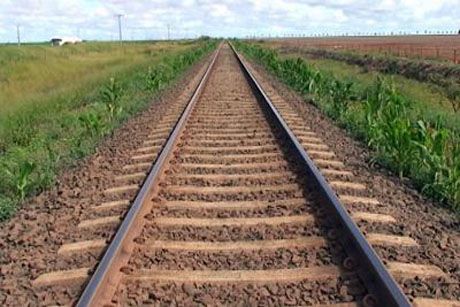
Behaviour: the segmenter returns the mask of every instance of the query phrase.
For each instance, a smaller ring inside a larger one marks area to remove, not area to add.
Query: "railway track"
[[[80,229],[91,234],[78,236],[86,239],[62,245],[60,253],[76,258],[95,250],[107,249],[94,272],[89,266],[44,273],[34,281],[35,286],[47,289],[90,278],[78,301],[78,306],[165,304],[185,305],[254,304],[283,305],[339,304],[393,305],[406,306],[410,304],[404,282],[401,289],[393,278],[418,279],[444,278],[444,272],[435,266],[397,261],[391,256],[382,263],[371,246],[416,248],[417,244],[412,238],[379,232],[382,226],[396,222],[391,216],[372,212],[370,208],[379,202],[366,194],[366,186],[353,181],[353,175],[302,121],[273,89],[264,83],[264,89],[255,79],[263,79],[227,45],[223,45],[215,55],[186,108],[172,130],[174,116],[168,119],[161,137],[169,136],[166,143],[150,139],[119,179],[124,183],[109,189],[108,193],[123,195],[103,204],[110,213],[80,222]],[[120,220],[116,207],[128,206],[130,197],[136,197],[108,247],[104,227],[115,228]],[[411,296],[412,303],[421,306],[433,304],[451,306],[457,302]],[[146,169],[155,157],[155,164],[140,188],[137,180],[146,175],[137,168]],[[365,230],[366,236],[360,233],[357,223]]]

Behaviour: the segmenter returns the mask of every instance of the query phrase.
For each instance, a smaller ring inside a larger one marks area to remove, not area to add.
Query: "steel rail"
[[[110,244],[104,254],[96,269],[81,295],[76,306],[81,307],[90,306],[94,304],[97,296],[102,295],[101,290],[101,284],[109,282],[108,273],[115,258],[122,252],[123,244],[128,233],[132,226],[138,218],[143,205],[148,199],[152,187],[156,184],[165,164],[173,149],[178,137],[194,107],[204,87],[218,56],[221,46],[219,46],[215,52],[209,65],[205,73],[194,91],[194,93],[181,114],[172,131],[168,137],[167,142],[160,152],[133,203],[123,220]]]
[[[263,107],[269,111],[269,115],[275,119],[275,123],[280,127],[288,142],[292,146],[309,173],[313,177],[316,182],[322,197],[332,213],[336,216],[346,234],[346,238],[343,243],[344,247],[348,254],[359,261],[358,265],[363,269],[359,270],[359,274],[371,294],[375,295],[377,299],[377,304],[381,306],[411,306],[408,299],[394,279],[388,271],[374,250],[339,200],[334,191],[316,166],[276,108],[232,44],[230,44],[248,80],[264,105]]]

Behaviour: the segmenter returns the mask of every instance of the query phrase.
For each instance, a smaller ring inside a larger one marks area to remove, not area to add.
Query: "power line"
[[[167,24],[167,39],[170,40],[170,24]]]

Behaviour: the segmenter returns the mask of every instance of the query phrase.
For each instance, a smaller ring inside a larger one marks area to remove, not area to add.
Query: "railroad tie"
[[[104,191],[104,193],[109,194],[116,194],[128,192],[135,191],[139,189],[139,185],[135,184],[131,185],[126,185],[109,188]]]
[[[275,226],[283,224],[310,224],[314,222],[314,217],[311,215],[296,215],[294,216],[263,217],[245,218],[185,218],[163,217],[159,217],[154,219],[155,224],[162,227],[181,226],[208,227],[237,226],[243,227],[243,226],[266,225]]]
[[[339,278],[340,272],[339,268],[335,266],[322,266],[320,267],[313,267],[297,269],[265,270],[192,270],[165,270],[155,269],[138,271],[124,277],[125,282],[175,282],[183,283],[187,282],[206,283],[250,282],[251,283],[295,282],[302,281],[319,281]]]
[[[148,249],[165,249],[170,250],[191,251],[195,252],[200,251],[211,252],[236,251],[269,250],[296,248],[317,248],[326,247],[327,243],[325,239],[321,237],[300,237],[300,238],[280,240],[268,240],[246,241],[218,242],[190,241],[165,241],[153,240],[146,243],[145,248]]]
[[[313,159],[314,163],[319,167],[330,167],[339,169],[343,169],[345,166],[343,163],[343,162],[337,160],[321,159],[317,158],[319,159]]]
[[[39,277],[32,281],[32,286],[36,287],[40,287],[54,285],[60,285],[68,283],[77,282],[87,279],[89,275],[90,269],[88,268],[80,268],[76,269],[57,271],[42,274]]]
[[[364,212],[353,212],[352,217],[356,220],[361,220],[366,221],[372,223],[372,222],[379,223],[394,223],[396,222],[395,218],[389,215]]]
[[[254,193],[262,193],[270,191],[283,191],[298,190],[299,186],[296,184],[286,184],[282,185],[275,185],[267,186],[269,185],[255,186],[221,186],[217,187],[189,186],[182,185],[178,186],[168,186],[165,190],[170,193],[205,194],[230,194],[247,193],[245,194]]]
[[[156,153],[151,154],[149,153],[145,153],[147,154],[142,154],[131,156],[131,159],[136,161],[143,160],[149,160],[153,162],[157,155]]]
[[[124,181],[135,180],[139,180],[145,178],[146,174],[146,172],[135,172],[137,173],[133,173],[116,176],[114,179],[117,181]]]
[[[109,210],[122,207],[127,206],[130,204],[130,200],[124,199],[125,200],[121,200],[106,202],[102,203],[99,205],[93,207],[90,209],[97,211]]]
[[[145,147],[141,147],[136,149],[135,152],[141,153],[150,152],[156,152],[160,150],[161,148],[161,146],[147,146]]]
[[[123,168],[123,170],[133,170],[146,169],[151,167],[152,165],[152,163],[145,162],[143,163],[137,163],[126,165]]]
[[[299,206],[306,205],[306,200],[302,198],[293,199],[276,201],[271,202],[257,201],[214,201],[210,202],[202,201],[168,201],[162,202],[157,205],[162,206],[171,209],[178,209],[199,210],[204,209],[211,210],[250,210],[267,208],[271,206]]]
[[[115,224],[120,223],[122,217],[118,216],[106,216],[108,217],[103,217],[94,219],[84,220],[80,222],[77,226],[79,228],[89,228],[98,227],[106,225]]]
[[[379,204],[379,201],[373,198],[367,197],[356,196],[348,195],[340,195],[339,197],[342,202],[348,205],[361,204],[372,206],[375,206]]]
[[[384,234],[372,233],[370,233],[366,235],[367,240],[373,245],[382,246],[400,246],[415,247],[419,246],[417,242],[413,239],[409,237],[405,236],[388,235]]]
[[[68,255],[76,253],[79,253],[87,251],[100,249],[104,248],[107,244],[107,240],[87,240],[85,241],[76,242],[72,243],[64,244],[60,247],[58,251],[58,255]]]

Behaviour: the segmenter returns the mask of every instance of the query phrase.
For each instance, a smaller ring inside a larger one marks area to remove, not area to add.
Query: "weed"
[[[452,83],[447,86],[446,87],[446,95],[450,102],[453,110],[456,113],[460,111],[460,86],[452,82]]]
[[[90,111],[79,116],[79,120],[82,124],[84,127],[86,132],[92,137],[94,137],[100,135],[104,135],[105,130],[106,127],[101,115],[100,115],[93,111],[92,112]]]
[[[10,198],[0,195],[0,220],[4,220],[8,218],[13,214],[16,209],[16,202]]]
[[[157,67],[153,69],[153,68],[149,67],[148,71],[145,76],[146,83],[146,87],[149,91],[154,92],[163,89],[166,85],[169,80],[171,73],[168,67],[162,64]]]

